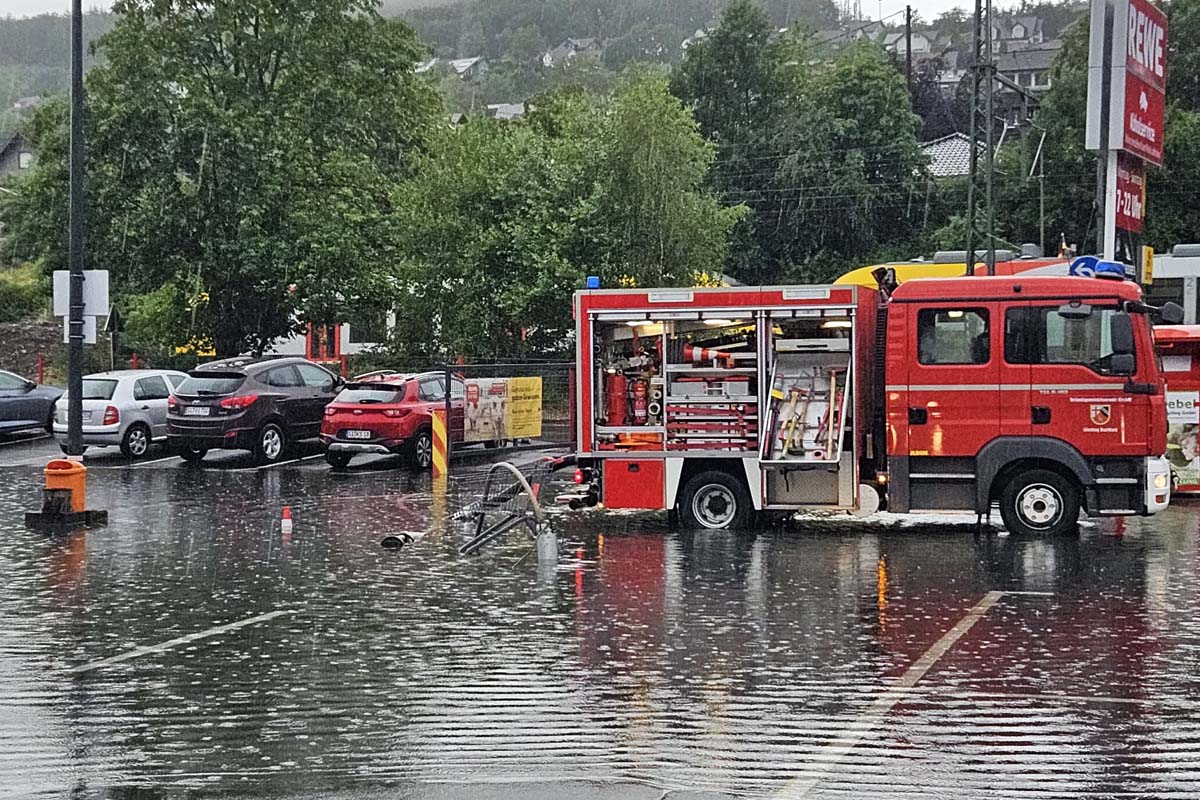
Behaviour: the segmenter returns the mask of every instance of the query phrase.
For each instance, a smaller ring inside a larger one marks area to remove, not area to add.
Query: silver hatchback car
[[[118,446],[127,458],[139,458],[147,453],[152,442],[166,440],[167,400],[176,387],[188,376],[184,373],[172,370],[143,370],[119,370],[84,376],[82,397],[83,413],[82,442],[84,446]],[[57,403],[53,429],[54,436],[65,452],[67,441],[67,416],[68,400],[65,394]]]

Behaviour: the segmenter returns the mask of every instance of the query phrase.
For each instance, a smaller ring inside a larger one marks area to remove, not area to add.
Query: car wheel
[[[61,452],[65,455],[70,455],[69,450],[67,445],[60,443],[60,448]],[[88,448],[85,446],[81,448],[81,455],[86,452]]]
[[[717,530],[743,528],[749,523],[753,513],[751,498],[744,482],[724,472],[718,471],[705,471],[694,476],[685,484],[679,504],[679,519],[684,528]]]
[[[338,470],[345,469],[353,458],[352,454],[330,452],[326,452],[325,457],[328,464],[333,468]]]
[[[198,463],[207,455],[208,449],[203,447],[197,447],[190,445],[184,445],[180,448],[179,455],[184,461],[195,464]]]
[[[287,445],[287,437],[283,428],[275,422],[268,422],[260,428],[256,440],[254,452],[256,463],[261,464],[271,464],[276,463],[282,459],[286,451]]]
[[[1055,472],[1043,469],[1034,469],[1016,475],[1003,488],[1000,504],[1001,514],[1005,526],[1010,533],[1020,535],[1064,535],[1076,529],[1080,507],[1080,494],[1074,483]]]
[[[136,459],[145,456],[149,449],[151,441],[151,434],[149,429],[141,423],[133,423],[127,429],[120,444],[120,449],[125,458]]]
[[[433,445],[432,434],[429,429],[420,429],[409,442],[407,456],[411,465],[423,470],[429,469],[432,465],[433,455]]]

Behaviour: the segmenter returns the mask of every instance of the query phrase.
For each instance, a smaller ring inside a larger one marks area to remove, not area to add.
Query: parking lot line
[[[0,448],[42,441],[52,437],[48,434],[40,434],[36,435],[27,435],[7,441],[0,442]]]
[[[167,461],[182,458],[177,455],[170,455],[155,459],[138,462],[128,465],[132,467],[143,467]]]
[[[959,639],[963,637],[1006,593],[1002,591],[990,591],[983,596],[958,622],[932,645],[897,679],[853,719],[842,726],[846,732],[809,755],[809,759],[817,765],[803,777],[794,779],[785,785],[774,797],[781,799],[794,800],[807,797],[818,784],[832,773],[833,767],[856,747],[873,730],[881,726],[887,714],[897,705],[911,695],[909,691]]]
[[[162,652],[176,646],[203,639],[275,618],[284,615],[295,613],[295,610],[278,610],[218,626],[153,645],[136,648],[118,655],[77,666],[67,670],[71,674],[83,673],[153,653]]]
[[[266,465],[236,468],[227,471],[233,472],[236,471],[265,470],[322,457],[324,453],[318,453],[298,458]]]

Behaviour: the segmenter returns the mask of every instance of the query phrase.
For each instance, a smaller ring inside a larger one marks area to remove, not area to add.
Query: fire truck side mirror
[[[1122,356],[1133,356],[1135,351],[1133,328],[1131,317],[1128,313],[1122,311],[1113,315],[1111,319],[1111,345],[1114,356],[1113,367],[1118,374],[1123,374],[1116,369],[1116,358]]]
[[[1179,304],[1169,301],[1163,305],[1160,311],[1160,316],[1162,324],[1175,325],[1182,324],[1184,320],[1184,313],[1183,309]]]

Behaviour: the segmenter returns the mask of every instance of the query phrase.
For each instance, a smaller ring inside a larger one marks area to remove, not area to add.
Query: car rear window
[[[335,402],[344,403],[374,404],[399,402],[403,397],[405,385],[395,386],[363,385],[352,384],[345,387],[335,398]]]
[[[82,398],[86,400],[111,400],[118,384],[118,380],[92,379],[85,378],[82,383]]]
[[[191,373],[177,388],[177,393],[185,395],[219,395],[230,394],[236,391],[245,380],[245,376],[240,374],[206,373]]]

